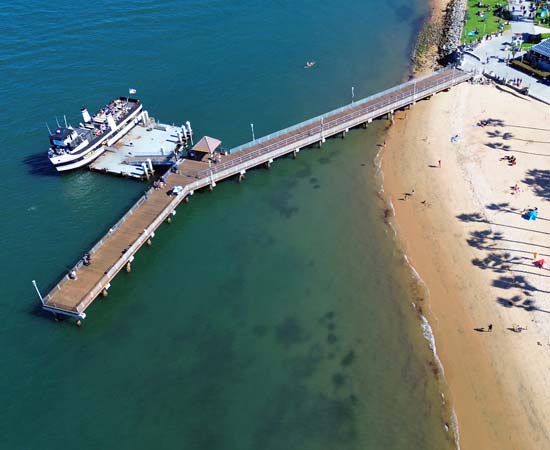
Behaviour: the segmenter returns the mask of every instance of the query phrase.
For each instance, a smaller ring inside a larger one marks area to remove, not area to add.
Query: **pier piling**
[[[180,202],[188,202],[196,189],[214,188],[219,181],[237,176],[240,183],[244,180],[246,171],[263,165],[269,169],[276,158],[292,154],[293,159],[297,157],[300,149],[323,144],[328,137],[345,136],[352,128],[360,126],[366,128],[373,120],[387,116],[389,120],[394,121],[394,111],[405,108],[416,101],[427,98],[438,92],[470,79],[472,75],[456,69],[445,69],[400,85],[312,119],[216,155],[216,163],[179,158],[177,171],[168,170],[164,176],[163,188],[148,191],[148,200],[143,195],[116,224],[106,228],[107,232],[88,253],[94,257],[91,265],[76,264],[43,299],[42,305],[44,309],[56,315],[62,315],[77,319],[77,324],[81,324],[86,317],[85,311],[99,295],[107,296],[110,282],[121,270],[131,273],[134,256],[144,245],[151,245],[155,230],[164,222],[170,223]],[[167,195],[168,190],[180,185],[179,195]],[[150,177],[152,173],[151,164],[148,160],[143,168]]]

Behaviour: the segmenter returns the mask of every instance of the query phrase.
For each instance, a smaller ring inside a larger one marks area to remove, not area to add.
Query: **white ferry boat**
[[[104,107],[92,117],[84,106],[81,110],[83,121],[78,128],[74,128],[65,122],[65,127],[57,127],[49,136],[51,145],[48,151],[48,158],[59,172],[71,170],[86,166],[102,154],[107,146],[114,144],[131,130],[141,119],[142,105],[138,99],[124,97],[120,97]]]

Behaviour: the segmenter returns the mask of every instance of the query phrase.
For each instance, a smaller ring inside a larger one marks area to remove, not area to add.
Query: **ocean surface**
[[[450,449],[438,387],[430,367],[431,354],[411,304],[413,280],[384,220],[375,161],[385,124],[380,123],[300,153],[298,160],[280,159],[270,170],[251,171],[242,185],[230,180],[219,184],[213,192],[197,193],[190,204],[180,207],[173,223],[161,226],[152,246],[138,252],[131,274],[121,273],[113,283],[108,299],[95,301],[81,329],[69,321],[57,323],[41,312],[31,279],[46,293],[144,191],[146,184],[80,171],[59,177],[45,160],[48,143],[46,122],[55,127],[55,115],[77,125],[81,104],[93,111],[133,87],[152,116],[167,123],[191,121],[196,134],[218,137],[228,148],[250,140],[250,122],[258,137],[350,102],[352,86],[357,99],[402,81],[407,75],[412,44],[428,8],[424,0],[272,1],[220,0],[55,2],[33,0],[1,4],[0,99],[1,268],[0,449],[186,449],[209,450]],[[307,60],[318,61],[313,70],[302,69]]]

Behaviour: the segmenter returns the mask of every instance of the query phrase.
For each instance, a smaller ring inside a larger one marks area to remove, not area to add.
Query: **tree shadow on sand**
[[[488,254],[485,258],[481,259],[479,258],[475,258],[472,260],[472,264],[477,267],[484,270],[490,269],[498,273],[503,273],[507,272],[512,269],[513,264],[520,262],[520,258],[512,256],[510,253],[506,252],[500,254],[493,252]]]
[[[524,216],[525,211],[520,210],[511,206],[506,201],[502,203],[491,203],[486,205],[485,208],[492,211],[504,212],[517,215]],[[538,215],[537,220],[549,221],[550,219],[539,216]],[[550,189],[550,186],[543,186],[547,189]],[[547,181],[550,182],[550,179]]]
[[[484,145],[490,148],[497,150],[510,151],[512,150],[511,146],[506,144],[506,145],[500,142],[489,142]]]
[[[550,291],[547,291],[539,289],[527,280],[524,276],[520,275],[509,275],[505,276],[501,276],[494,280],[493,279],[492,285],[500,289],[512,289],[516,288],[522,290],[525,295],[532,296],[534,292],[546,293],[550,293]]]
[[[490,203],[486,205],[485,206],[486,209],[493,211],[506,212],[516,214],[521,214],[521,213],[518,209],[513,207],[507,202],[503,202],[501,203]]]
[[[526,311],[535,311],[547,313],[550,313],[550,311],[546,310],[540,308],[535,305],[535,301],[531,299],[525,299],[518,295],[509,298],[511,299],[500,297],[497,298],[497,303],[504,307],[508,308],[512,308],[514,307],[523,309]]]
[[[486,133],[489,138],[500,138],[504,140],[509,140],[515,137],[514,136],[513,134],[509,132],[501,133],[500,130],[494,130],[492,131],[487,131]]]
[[[484,258],[475,258],[471,261],[473,265],[483,270],[491,270],[497,273],[506,273],[512,271],[516,274],[519,273],[535,276],[548,278],[550,275],[548,275],[544,272],[533,272],[526,270],[520,270],[524,267],[529,268],[534,268],[534,264],[528,259],[529,263],[525,263],[526,258],[522,257],[514,256],[509,252],[505,251],[501,253],[491,252]]]
[[[500,223],[490,221],[480,213],[474,212],[476,213],[466,213],[460,214],[455,217],[462,222],[485,223],[501,227],[520,230],[527,231],[533,233],[541,234],[546,235],[550,234],[550,233],[543,231],[537,230]],[[547,220],[546,218],[542,220]]]
[[[490,249],[494,246],[496,242],[503,239],[502,233],[497,232],[493,232],[490,230],[479,230],[470,232],[470,236],[467,240],[467,243],[472,247],[481,250]]]
[[[541,248],[546,249],[550,248],[550,246],[535,244],[531,242],[517,241],[513,239],[508,239],[504,238],[503,234],[497,231],[487,230],[479,230],[475,231],[471,231],[470,236],[466,241],[470,247],[480,250],[484,250],[510,252],[523,253],[530,255],[536,252],[541,256],[550,256],[544,253],[541,253]],[[510,245],[515,244],[524,245],[528,247],[527,249],[511,248],[497,247],[497,245]]]
[[[468,222],[485,223],[489,223],[489,221],[480,213],[477,212],[473,213],[465,213],[457,215],[456,218],[462,222]]]
[[[523,150],[512,149],[511,145],[506,144],[506,145],[500,142],[491,142],[489,143],[484,144],[484,145],[489,148],[497,150],[500,150],[508,152],[509,151],[513,151],[514,153],[518,153],[531,155],[538,156],[550,157],[550,154],[539,153],[523,151]]]
[[[499,119],[488,118],[481,121],[485,123],[485,127],[486,126],[502,127],[507,126],[506,125],[504,121],[505,120]]]
[[[530,186],[535,194],[536,195],[544,200],[550,201],[550,170],[538,169],[529,169],[526,174],[526,177],[521,181]]]

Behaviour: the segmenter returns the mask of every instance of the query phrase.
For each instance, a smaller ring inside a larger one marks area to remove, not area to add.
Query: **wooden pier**
[[[261,165],[269,167],[276,158],[289,154],[296,156],[301,149],[316,144],[322,145],[328,137],[347,133],[351,128],[370,123],[374,119],[387,115],[392,118],[393,112],[470,79],[472,75],[451,67],[408,82],[272,134],[232,149],[227,155],[221,155],[216,162],[210,162],[181,159],[164,177],[166,184],[162,189],[149,189],[88,253],[90,261],[80,260],[58,284],[41,300],[44,309],[52,313],[74,317],[79,321],[86,317],[85,311],[98,296],[107,295],[111,280],[122,270],[130,271],[136,253],[145,244],[150,244],[158,227],[172,216],[181,202],[188,201],[196,190],[207,187],[213,189],[218,181],[234,176],[243,177],[248,170]],[[172,197],[166,193],[176,186],[182,186],[182,192]]]

